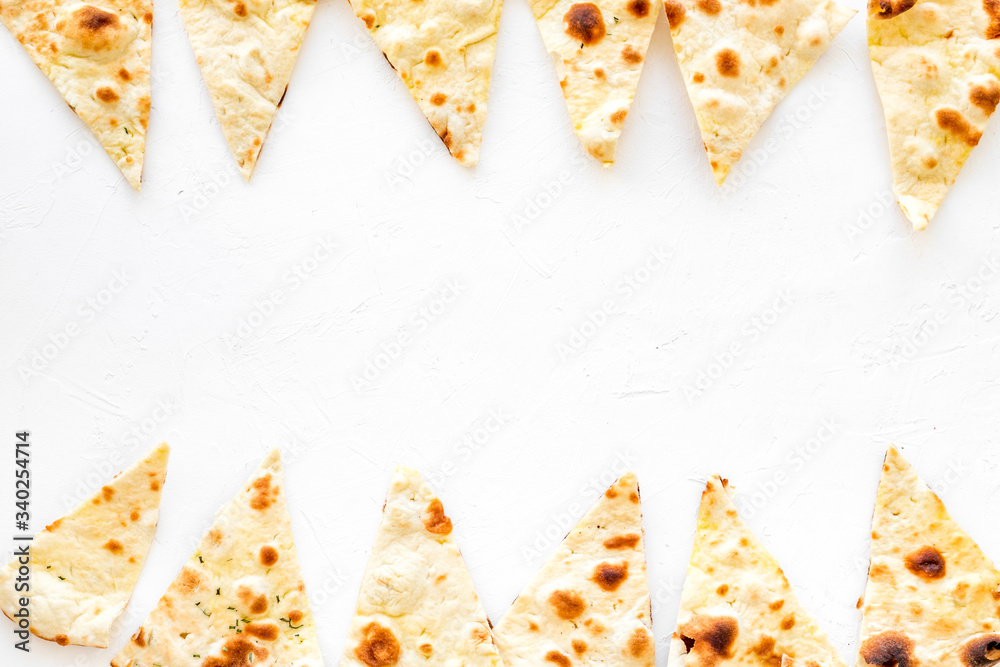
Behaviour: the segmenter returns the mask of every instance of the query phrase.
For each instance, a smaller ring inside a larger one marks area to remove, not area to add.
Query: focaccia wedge
[[[19,597],[26,596],[30,601],[30,630],[41,638],[59,643],[104,648],[108,646],[111,625],[127,606],[153,540],[159,513],[159,507],[169,454],[169,446],[161,444],[140,460],[111,480],[75,509],[46,527],[30,544],[30,592],[18,592],[15,587],[19,564],[14,561],[0,569],[0,609],[11,619],[19,606]]]
[[[110,664],[114,667],[323,667],[314,623],[299,566],[284,491],[284,481],[279,451],[272,450],[235,498],[223,507],[199,547],[138,630]]]
[[[24,47],[38,66],[54,84],[68,104],[90,129],[133,188],[140,189],[144,159],[145,139],[151,105],[150,88],[150,66],[153,11],[152,0],[6,0],[0,4],[0,19]]]
[[[969,535],[954,521],[936,494],[922,481],[896,448],[891,446],[885,458],[875,506],[871,537],[871,559],[867,586],[862,602],[861,643],[857,667],[933,665],[937,667],[989,667],[1000,663],[1000,573]]]
[[[663,0],[671,29],[674,48],[695,113],[716,183],[721,186],[751,140],[775,107],[827,49],[831,42],[856,12],[829,0]]]
[[[244,180],[250,179],[274,117],[286,94],[298,53],[316,6],[316,0],[179,0],[180,13],[208,88],[218,119]]]
[[[475,166],[478,162],[487,108],[487,99],[496,46],[496,39],[502,0],[467,0],[455,3],[450,0],[350,0],[355,13],[364,23],[391,66],[397,71],[422,111],[453,157],[465,166]]]
[[[885,117],[889,143],[895,194],[904,213],[917,231],[926,228],[985,129],[1000,100],[1000,3],[990,0],[871,0],[868,7],[868,40],[872,66]]]
[[[554,60],[561,88],[567,104],[574,130],[588,153],[608,168],[613,165],[618,140],[634,98],[659,11],[659,0],[597,0],[593,2],[578,2],[574,0],[532,0],[531,6],[546,48]]]
[[[614,483],[568,535],[519,596],[494,631],[507,667],[537,667],[542,665],[653,667],[655,649],[651,623],[650,595],[647,581],[639,489],[635,474],[627,473]]]
[[[416,470],[400,466],[396,470],[384,505],[383,516],[364,576],[355,614],[351,622],[341,667],[364,667],[420,665],[430,667],[502,667],[503,663],[493,639],[491,627],[452,533],[452,521],[445,515],[443,505]]]
[[[801,665],[817,665],[821,667],[846,667],[825,634],[800,603],[777,562],[765,549],[738,515],[729,493],[727,481],[715,476],[708,481],[702,497],[692,554],[682,595],[676,630],[671,638],[670,667],[768,667],[781,664],[784,655]]]

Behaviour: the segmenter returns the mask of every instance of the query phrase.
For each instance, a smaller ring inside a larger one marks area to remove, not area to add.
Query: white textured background
[[[271,445],[284,447],[294,527],[328,665],[336,665],[392,465],[401,460],[433,474],[489,614],[497,620],[566,530],[625,465],[641,475],[659,665],[676,613],[702,482],[713,471],[728,475],[742,492],[739,504],[849,662],[853,661],[871,512],[880,460],[887,442],[898,443],[988,552],[1000,558],[997,428],[1000,417],[1000,281],[990,274],[998,259],[998,125],[989,129],[929,231],[914,235],[889,201],[890,175],[881,114],[867,62],[863,17],[856,18],[764,127],[731,180],[741,185],[716,191],[661,17],[615,168],[608,172],[580,155],[554,75],[524,0],[508,0],[503,17],[481,165],[467,172],[449,158],[408,94],[342,0],[321,2],[283,107],[249,186],[238,179],[172,0],[156,0],[153,103],[143,192],[134,193],[13,38],[0,33],[0,285],[0,433],[10,443],[17,428],[33,432],[34,529],[61,515],[84,493],[164,439],[174,446],[157,539],[135,595],[107,652],[33,642],[31,661],[12,649],[11,625],[0,622],[0,664],[89,667],[106,664],[150,610],[213,517]],[[13,522],[12,475],[0,474],[0,544]],[[407,342],[390,361],[378,355],[402,335]],[[0,471],[12,469],[12,447],[5,446]],[[487,434],[491,413],[505,423]]]

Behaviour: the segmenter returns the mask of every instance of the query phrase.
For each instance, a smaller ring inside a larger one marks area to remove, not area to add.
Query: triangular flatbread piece
[[[487,108],[487,98],[496,46],[496,39],[502,0],[487,0],[457,4],[444,0],[351,0],[355,13],[362,19],[391,66],[398,72],[431,125],[454,157],[464,166],[474,166],[478,161]]]
[[[781,664],[784,654],[802,666],[841,667],[845,665],[824,633],[799,602],[777,562],[765,549],[738,515],[725,481],[716,476],[710,479],[703,494],[691,560],[684,586],[676,630],[671,639],[670,666],[675,667],[722,667],[745,666],[768,667]]]
[[[279,451],[273,449],[235,498],[220,510],[218,517],[190,559],[137,632],[110,664],[114,667],[322,667],[322,658],[291,531]]]
[[[664,0],[673,38],[673,44],[695,113],[716,182],[721,185],[755,134],[776,106],[825,51],[833,39],[857,12],[829,0]]]
[[[316,0],[179,0],[180,13],[208,88],[219,121],[243,177],[250,179],[275,114],[284,99],[300,47],[316,6]]]
[[[52,523],[30,542],[30,592],[17,592],[15,586],[19,565],[16,560],[0,569],[0,609],[11,619],[19,608],[19,596],[30,597],[30,630],[40,638],[66,644],[104,648],[108,646],[111,626],[127,605],[154,537],[170,448],[162,443],[145,457],[115,477],[74,510]]]
[[[152,0],[16,0],[0,3],[0,19],[21,43],[38,66],[55,85],[67,103],[88,126],[132,187],[139,190],[144,158],[145,137],[150,111],[150,66],[152,19]]]
[[[615,482],[569,534],[520,595],[494,631],[507,667],[536,667],[540,665],[615,665],[633,667],[652,667],[654,663],[654,641],[651,625],[650,595],[647,581],[639,490],[635,474],[628,473]]]
[[[442,504],[417,471],[401,466],[396,469],[384,506],[383,516],[363,579],[355,615],[351,622],[341,667],[376,667],[399,665],[502,667],[503,663],[493,639],[490,626],[452,532],[452,522],[445,514]]]
[[[1000,5],[994,0],[871,0],[868,9],[868,41],[873,70],[886,120],[894,181],[894,192],[905,215],[917,230],[926,228],[983,132],[987,122],[1000,101]]]
[[[531,6],[547,50],[554,59],[560,83],[574,129],[588,153],[608,168],[614,163],[616,147],[635,94],[659,10],[659,0],[598,0],[594,2],[580,2],[573,0],[532,0]]]
[[[871,543],[871,561],[867,586],[863,599],[859,667],[880,666],[990,667],[1000,662],[1000,573],[961,527],[952,519],[936,494],[921,480],[895,447],[890,447],[884,463],[874,513]]]

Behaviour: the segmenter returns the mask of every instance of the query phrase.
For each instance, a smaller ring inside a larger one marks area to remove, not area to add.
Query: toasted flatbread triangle
[[[1000,573],[961,527],[952,519],[936,494],[920,479],[894,446],[889,449],[884,463],[873,518],[869,577],[862,605],[861,646],[857,665],[933,665],[937,667],[987,667],[1000,663]]]
[[[142,459],[121,473],[72,511],[51,524],[30,542],[30,630],[39,637],[59,643],[103,648],[108,646],[111,625],[127,605],[152,542],[157,524],[162,486],[165,479],[169,447],[162,443]],[[18,598],[26,594],[15,590],[18,564],[16,560],[0,569],[0,609],[11,619],[19,607]]]
[[[727,489],[727,482],[716,476],[710,479],[703,494],[692,555],[684,586],[676,630],[671,639],[670,666],[675,667],[693,667],[772,666],[780,663],[784,654],[800,664],[827,667],[844,667],[844,663],[824,633],[799,602],[777,562],[765,549],[738,515]]]
[[[150,111],[150,65],[152,22],[152,0],[97,0],[82,2],[75,0],[16,0],[0,3],[0,19],[25,48],[38,66],[55,85],[67,103],[88,126],[132,187],[140,189],[144,157],[145,137]]]
[[[665,0],[666,13],[671,27],[674,48],[697,119],[716,182],[721,185],[753,137],[777,104],[811,67],[856,12],[829,0]]]
[[[659,11],[659,0],[599,0],[595,2],[577,2],[573,0],[532,0],[531,6],[546,48],[554,60],[560,83],[574,129],[588,153],[609,168],[614,162],[617,143],[634,97]]]
[[[454,157],[464,166],[473,166],[478,163],[483,128],[486,117],[488,92],[496,46],[496,39],[502,0],[482,0],[457,4],[448,0],[351,0],[354,11],[365,23],[369,31],[391,65],[399,74],[431,125]]]
[[[284,99],[300,47],[316,6],[316,0],[179,0],[180,13],[208,88],[219,121],[243,177],[249,181],[276,112]]]
[[[489,624],[453,535],[451,521],[445,514],[442,504],[417,471],[400,466],[395,471],[384,507],[384,513],[364,576],[354,617],[351,622],[341,667],[369,667],[377,665],[425,665],[429,667],[460,665],[467,667],[503,667]]]
[[[272,450],[235,498],[223,507],[196,551],[133,637],[111,662],[112,667],[287,667],[322,667],[316,631],[297,558],[284,491],[284,481],[279,451]]]
[[[614,483],[568,535],[519,596],[494,631],[507,667],[536,667],[540,665],[615,665],[633,667],[651,667],[654,663],[654,641],[651,625],[650,595],[647,581],[639,490],[635,474],[627,473]]]
[[[924,229],[941,204],[1000,101],[1000,48],[996,38],[1000,36],[1000,6],[992,0],[884,0],[869,3],[867,28],[873,72],[886,119],[895,192],[903,212],[917,230]]]

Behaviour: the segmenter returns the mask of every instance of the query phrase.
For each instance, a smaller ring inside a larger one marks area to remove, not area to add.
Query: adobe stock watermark
[[[564,362],[581,353],[598,334],[605,328],[615,315],[619,314],[621,306],[630,300],[652,281],[654,276],[666,266],[671,256],[669,252],[659,247],[650,249],[645,259],[635,268],[622,273],[620,278],[611,291],[596,307],[586,310],[580,320],[570,328],[569,334],[555,343],[555,351],[560,360]]]
[[[459,470],[459,462],[468,463],[481,451],[502,431],[516,421],[513,415],[506,413],[504,408],[497,406],[488,409],[486,413],[473,422],[457,440],[453,442],[447,453],[447,458],[434,470],[428,472],[426,477],[432,486],[439,491],[445,487],[447,481],[453,477]]]
[[[569,532],[617,479],[630,470],[634,464],[634,457],[628,451],[618,451],[604,473],[590,478],[581,486],[577,495],[565,508],[554,513],[545,527],[536,530],[530,544],[521,546],[521,555],[526,563],[536,565],[547,551],[562,541]]]
[[[421,139],[415,142],[415,147],[405,155],[395,158],[385,174],[385,181],[391,191],[395,192],[396,190],[412,184],[412,178],[418,170],[436,159],[443,153],[439,148],[441,142],[435,142],[428,139]]]
[[[776,296],[771,303],[750,317],[741,328],[738,336],[724,349],[714,355],[707,365],[698,371],[693,381],[685,384],[683,388],[684,395],[689,405],[709,390],[727,374],[746,353],[751,345],[759,341],[788,311],[794,303],[793,295],[789,290],[783,289],[778,291]]]
[[[134,422],[130,426],[103,454],[102,458],[91,465],[91,470],[79,479],[73,489],[65,488],[59,498],[65,511],[69,511],[92,496],[111,479],[123,470],[131,457],[131,452],[141,446],[151,448],[155,443],[153,437],[177,411],[178,407],[172,396],[163,396],[156,399],[152,407],[145,416]]]
[[[187,222],[191,222],[207,210],[213,201],[235,182],[242,180],[242,176],[234,158],[228,156],[212,172],[199,178],[199,184],[192,193],[179,204],[179,211],[183,220]],[[271,126],[265,139],[274,137],[295,123],[295,114],[285,108],[279,108],[274,114]]]
[[[742,493],[738,495],[739,512],[745,518],[751,518],[772,499],[791,481],[794,475],[800,472],[831,443],[835,441],[842,429],[835,417],[824,417],[813,434],[803,442],[798,443],[785,455],[782,466],[773,472],[770,477],[757,483],[756,488],[748,493]]]
[[[356,31],[349,40],[341,42],[333,52],[332,67],[337,67],[352,62],[366,52],[373,51],[376,47],[376,43],[367,31]]]
[[[106,311],[131,282],[132,278],[127,269],[123,268],[113,272],[111,276],[98,291],[81,301],[75,311],[75,315],[34,345],[25,351],[17,368],[18,374],[26,385],[32,377],[39,376],[69,347],[71,343],[96,321],[100,314]]]
[[[280,280],[271,290],[256,297],[249,312],[238,318],[234,331],[225,335],[227,343],[234,349],[239,343],[252,337],[264,323],[268,320],[285,304],[291,299],[292,295],[302,288],[326,262],[335,257],[339,247],[332,236],[328,235],[318,238],[310,250],[303,256],[289,267]]]
[[[731,191],[744,185],[748,177],[753,175],[763,167],[778,150],[833,97],[831,93],[824,84],[811,86],[808,99],[794,109],[782,115],[772,127],[769,137],[761,147],[750,150],[744,153],[736,164],[720,189],[727,194]]]
[[[102,149],[90,132],[84,132],[72,145],[67,146],[64,158],[60,161],[55,163],[52,168],[53,181],[57,182],[77,171],[82,167],[85,158]]]
[[[845,225],[844,232],[849,242],[855,242],[862,237],[894,206],[895,196],[891,191],[885,190],[876,193],[872,201],[858,211],[856,218]]]
[[[235,161],[229,160],[219,167],[205,178],[201,179],[193,194],[180,203],[179,209],[182,219],[186,222],[191,222],[207,209],[210,205],[221,193],[225,189],[240,177]]]
[[[974,274],[961,283],[946,287],[946,305],[939,306],[927,317],[922,320],[915,330],[893,337],[890,341],[890,353],[889,364],[894,371],[901,365],[917,357],[920,351],[928,345],[954,317],[954,313],[963,308],[976,309],[976,299],[983,295],[987,286],[1000,274],[1000,259],[992,255],[985,258]]]
[[[574,155],[567,168],[563,169],[547,178],[531,193],[525,196],[516,209],[509,217],[504,226],[504,232],[519,235],[537,223],[544,213],[559,200],[576,177],[587,164],[588,158],[581,152]]]
[[[451,310],[453,305],[468,287],[455,278],[448,278],[442,284],[431,290],[431,296],[427,298],[395,333],[385,338],[368,354],[359,370],[351,374],[350,381],[355,391],[362,391],[372,388],[375,382],[401,359],[405,352],[417,339]]]

